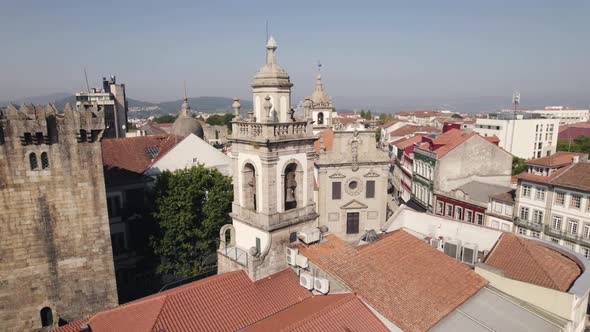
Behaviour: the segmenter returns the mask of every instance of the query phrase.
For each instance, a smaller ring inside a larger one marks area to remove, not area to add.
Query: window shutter
[[[367,181],[366,190],[366,198],[374,198],[375,196],[375,181],[371,180],[369,181]]]
[[[341,182],[332,182],[332,198],[333,200],[337,200],[341,199]]]

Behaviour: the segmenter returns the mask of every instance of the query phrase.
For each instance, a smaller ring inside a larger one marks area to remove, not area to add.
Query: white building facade
[[[549,106],[541,110],[527,110],[523,112],[530,113],[541,114],[543,117],[553,119],[559,119],[560,124],[571,124],[573,123],[590,121],[590,109],[574,109],[561,106]]]
[[[527,159],[548,156],[556,152],[560,119],[547,119],[526,114],[499,113],[490,115],[490,118],[484,119],[477,119],[474,130],[485,137],[492,136],[496,136],[500,139],[499,146],[503,148],[515,156]]]

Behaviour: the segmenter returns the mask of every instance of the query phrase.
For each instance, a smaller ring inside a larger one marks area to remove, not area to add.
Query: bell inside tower
[[[293,163],[289,164],[285,170],[285,203],[284,201],[285,210],[293,209],[297,207],[297,193],[296,191],[298,183],[297,174],[297,164]]]

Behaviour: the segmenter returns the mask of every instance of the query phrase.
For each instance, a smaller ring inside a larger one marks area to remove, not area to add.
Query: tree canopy
[[[568,140],[562,140],[558,142],[557,150],[560,151],[578,152],[590,154],[590,137],[586,136],[579,136],[574,139],[570,141]]]
[[[525,164],[526,160],[524,158],[514,157],[513,156],[512,167],[512,175],[517,175],[525,171],[526,170],[526,166]]]
[[[159,123],[172,123],[176,120],[176,116],[170,115],[163,115],[153,119],[154,122]]]
[[[152,197],[153,211],[151,215],[157,226],[156,234],[151,238],[151,244],[155,254],[160,260],[157,272],[161,274],[168,274],[183,277],[192,276],[211,268],[211,259],[216,252],[219,232],[222,225],[230,222],[229,215],[233,198],[233,190],[231,178],[223,176],[218,170],[205,168],[202,164],[189,168],[183,169],[173,172],[165,171],[157,179]]]

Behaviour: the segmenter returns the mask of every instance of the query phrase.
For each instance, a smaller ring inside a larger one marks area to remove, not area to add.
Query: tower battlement
[[[45,106],[28,104],[23,104],[18,108],[10,103],[5,110],[0,111],[0,144],[12,144],[15,149],[19,145],[59,144],[61,140],[69,141],[74,140],[80,143],[87,142],[98,142],[105,128],[104,115],[103,111],[99,111],[96,107],[90,108],[79,107],[73,108],[67,103],[61,115],[55,106],[51,104]]]

